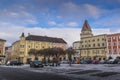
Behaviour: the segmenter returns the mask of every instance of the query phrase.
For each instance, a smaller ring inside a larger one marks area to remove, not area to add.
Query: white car
[[[70,62],[68,60],[64,60],[59,63],[63,64],[68,64]]]
[[[102,60],[98,63],[103,64],[105,63],[105,60]]]
[[[116,59],[111,59],[106,62],[109,64],[113,64],[115,60]]]
[[[117,63],[120,64],[120,61]]]

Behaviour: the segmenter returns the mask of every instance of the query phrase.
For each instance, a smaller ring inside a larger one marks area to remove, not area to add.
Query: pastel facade
[[[5,61],[7,61],[11,60],[12,50],[12,46],[8,46],[10,47],[6,47],[5,54]]]
[[[107,47],[108,51],[107,54],[108,52],[107,57],[117,58],[115,57],[120,57],[120,33],[116,33],[118,34],[111,34],[107,35]]]
[[[101,59],[106,58],[107,50],[106,52],[107,49],[106,35],[107,36],[106,34],[94,36],[92,33],[92,31],[89,25],[87,20],[86,20],[82,28],[80,36],[82,48],[81,49],[81,59]]]
[[[21,39],[17,41],[12,44],[12,53],[13,59],[17,59],[23,62],[24,63],[28,62],[26,61],[30,59],[34,60],[35,56],[34,58],[34,55],[29,55],[28,53],[30,49],[35,49],[39,50],[48,48],[59,47],[65,50],[67,46],[67,43],[61,38],[56,38],[44,36],[30,35],[30,34],[26,37],[25,38],[24,34],[23,32],[20,38]],[[40,61],[43,57],[44,56],[39,56],[38,58]]]

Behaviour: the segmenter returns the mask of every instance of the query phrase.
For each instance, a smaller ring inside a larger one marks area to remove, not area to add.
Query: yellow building
[[[6,40],[0,39],[0,63],[3,63],[5,58],[5,46]]]
[[[87,20],[85,20],[85,21],[82,28],[80,36],[81,41],[81,45],[82,45],[80,49],[81,53],[80,55],[81,59],[101,59],[106,58],[106,54],[107,50],[106,52],[107,44],[106,40],[107,42],[106,37],[108,35],[105,34],[101,35],[93,36],[92,31],[89,25]]]
[[[17,41],[12,44],[12,59],[17,59],[23,62],[24,63],[25,63],[30,59],[34,60],[35,56],[34,58],[34,55],[29,55],[28,53],[30,49],[34,49],[39,50],[47,48],[59,47],[65,50],[67,46],[67,43],[61,38],[57,38],[44,36],[30,35],[29,33],[27,37],[24,36],[24,33],[22,33],[21,37],[20,35],[20,40]],[[38,57],[39,59],[40,60],[44,57],[40,56]]]

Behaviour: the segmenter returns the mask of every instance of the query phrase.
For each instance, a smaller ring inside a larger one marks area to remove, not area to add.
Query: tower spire
[[[87,20],[85,20],[85,21],[82,28],[80,36],[81,36],[81,39],[88,37],[92,37],[93,36],[91,28]]]
[[[82,30],[83,31],[92,31],[87,20],[86,19],[83,25]]]
[[[23,31],[21,37],[25,37]]]

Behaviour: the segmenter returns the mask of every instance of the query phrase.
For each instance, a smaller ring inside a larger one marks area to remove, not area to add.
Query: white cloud
[[[74,27],[78,26],[78,23],[76,22],[70,22],[69,21],[68,26]]]
[[[0,20],[3,21],[10,22],[16,24],[22,25],[33,24],[37,24],[38,22],[35,16],[34,16],[28,12],[23,10],[12,10],[11,8],[9,9],[4,9],[0,11],[0,18],[1,16]]]
[[[46,28],[42,28],[38,27],[29,28],[22,26],[15,25],[8,23],[4,24],[6,23],[2,24],[2,22],[0,22],[1,29],[0,30],[0,38],[6,39],[7,41],[7,45],[6,43],[7,47],[9,45],[10,47],[10,44],[17,40],[19,40],[20,35],[21,37],[22,32],[25,32],[25,36],[27,36],[29,32],[30,33],[34,35],[48,36],[53,37],[58,37],[62,38],[67,42],[70,47],[74,41],[76,41],[80,40],[80,35],[81,29],[79,28],[48,28],[50,29]],[[110,30],[108,29],[93,29],[93,33],[97,35],[100,34],[110,33]]]
[[[86,4],[78,5],[71,2],[67,2],[69,3],[65,3],[60,7],[59,11],[61,11],[58,13],[62,14],[62,17],[65,18],[79,19],[82,18],[87,18],[91,17],[95,19],[99,18],[99,16],[101,13],[102,9],[100,9],[100,8],[90,4]]]
[[[53,26],[57,24],[56,23],[55,21],[49,21],[48,24],[49,25]]]
[[[89,14],[91,14],[94,18],[98,18],[99,16],[99,12],[100,14],[99,10],[101,9],[98,9],[98,8],[94,6],[89,4],[86,4],[84,5],[87,10],[88,10]]]

